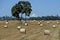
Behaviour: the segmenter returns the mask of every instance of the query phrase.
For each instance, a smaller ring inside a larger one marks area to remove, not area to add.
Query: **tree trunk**
[[[22,12],[21,14],[20,23],[22,27]]]
[[[21,12],[21,17],[19,17],[16,19],[20,22],[18,23],[21,27],[22,25],[22,20],[21,22],[22,18],[22,14]]]
[[[25,24],[26,22],[26,13],[25,15]]]

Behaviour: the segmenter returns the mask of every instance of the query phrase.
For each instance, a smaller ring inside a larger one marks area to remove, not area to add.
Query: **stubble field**
[[[41,26],[37,23],[39,22],[40,22],[40,21],[35,20],[36,21],[30,20],[27,21],[28,25],[29,26],[25,26],[24,23],[24,21],[22,21],[22,26],[21,24],[22,28],[25,28],[26,29],[26,33],[21,33],[17,28],[18,25],[20,25],[19,22],[20,21],[14,20],[15,21],[11,20],[10,22],[9,20],[8,28],[4,28],[5,22],[7,21],[0,21],[0,40],[60,40],[60,23],[57,24],[57,22],[60,22],[60,20],[53,20],[55,21],[50,20],[48,24],[47,21],[41,21],[41,22],[42,25],[43,23],[43,26]],[[44,30],[50,30],[50,35],[44,35]],[[57,27],[53,28],[53,26],[54,25]]]

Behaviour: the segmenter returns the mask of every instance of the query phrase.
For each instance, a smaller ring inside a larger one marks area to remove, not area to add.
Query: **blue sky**
[[[52,15],[56,16],[54,15],[59,15],[60,17],[60,0],[27,0],[31,3],[32,7],[32,11],[30,16],[35,17],[40,16],[44,16]],[[17,3],[19,3],[17,2],[21,0],[0,0],[0,6],[1,4],[0,9],[0,16],[13,16],[11,14],[11,10],[12,6],[16,4]]]

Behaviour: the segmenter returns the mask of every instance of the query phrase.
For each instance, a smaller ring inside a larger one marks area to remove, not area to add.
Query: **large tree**
[[[15,5],[13,6],[11,10],[12,12],[12,16],[13,16],[19,19],[19,15],[21,12],[21,16],[20,19],[22,19],[22,14],[26,13],[24,14],[27,16],[29,16],[31,12],[32,11],[30,2],[28,1],[20,1]]]

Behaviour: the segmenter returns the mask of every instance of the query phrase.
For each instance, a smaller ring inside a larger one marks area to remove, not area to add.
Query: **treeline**
[[[60,20],[60,17],[58,16],[43,16],[41,17],[31,17],[28,19],[35,20]]]
[[[60,16],[44,16],[40,17],[34,17],[26,18],[26,20],[60,20]],[[0,20],[16,20],[18,19],[14,17],[4,16],[2,17],[0,17]],[[24,20],[25,20],[25,18],[21,18]]]

